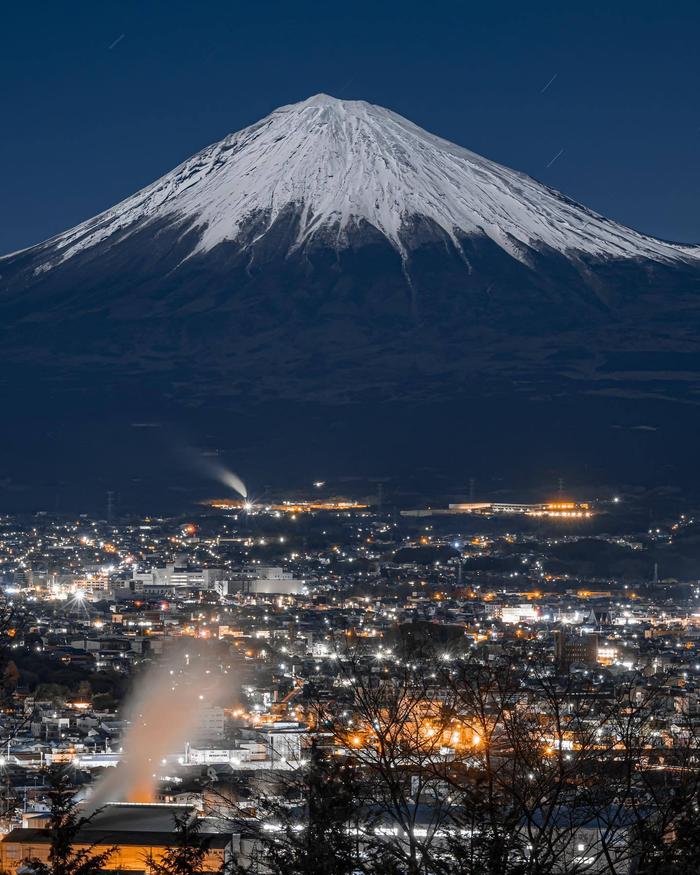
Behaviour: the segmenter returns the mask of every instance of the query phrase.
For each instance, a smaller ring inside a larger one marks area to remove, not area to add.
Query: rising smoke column
[[[207,677],[206,693],[202,691],[204,678],[194,673],[183,676],[183,669],[188,661],[185,646],[179,645],[163,661],[149,668],[138,681],[130,698],[126,713],[129,725],[122,739],[122,761],[99,782],[88,806],[94,811],[108,802],[150,802],[154,800],[157,781],[156,776],[162,769],[162,761],[166,756],[181,752],[196,730],[202,706],[216,698],[221,686],[221,679]]]
[[[248,493],[247,488],[239,476],[223,466],[220,466],[220,475],[222,483],[238,493],[244,500],[248,498]]]
[[[179,446],[176,451],[182,460],[189,466],[193,467],[205,476],[225,486],[240,495],[244,500],[248,498],[248,489],[240,477],[217,458],[191,446]]]

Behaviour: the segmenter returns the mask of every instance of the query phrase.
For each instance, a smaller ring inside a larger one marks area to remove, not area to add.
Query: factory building
[[[447,508],[428,508],[405,510],[401,510],[401,516],[419,518],[435,516],[447,516],[461,514],[471,514],[485,516],[526,516],[560,518],[591,518],[594,512],[592,505],[588,502],[559,501],[531,504],[508,502],[470,502],[450,503]]]
[[[586,502],[562,501],[528,504],[508,502],[479,502],[453,503],[448,506],[451,513],[486,515],[504,515],[508,516],[519,515],[572,518],[591,517],[592,513],[591,505]]]
[[[91,854],[98,854],[111,848],[117,849],[106,865],[105,872],[142,873],[148,871],[148,859],[160,861],[164,854],[178,841],[175,829],[176,819],[184,815],[193,819],[198,816],[197,811],[189,805],[118,803],[109,803],[82,826],[74,844],[74,851],[86,850]],[[26,871],[25,861],[30,857],[48,862],[51,839],[47,816],[27,818],[26,828],[15,828],[0,840],[0,868],[12,875]],[[219,872],[231,859],[236,841],[232,833],[220,832],[220,826],[205,818],[200,833],[208,845],[202,872]]]
[[[204,590],[211,590],[215,588],[217,583],[223,580],[224,574],[224,569],[214,568],[194,567],[188,564],[186,557],[176,556],[174,561],[163,566],[158,566],[142,571],[133,571],[132,576],[132,586],[134,590],[154,595],[164,595],[173,590],[180,588],[190,588]]]
[[[228,579],[217,582],[215,587],[218,593],[223,596],[237,594],[300,595],[306,592],[306,581],[298,578],[278,567],[268,566],[254,566],[239,572],[232,573],[227,576]]]
[[[184,757],[177,757],[177,764],[181,767],[218,764],[225,764],[232,770],[288,770],[298,767],[303,758],[303,753],[308,737],[308,729],[305,725],[289,722],[279,722],[267,727],[247,731],[244,738],[237,743],[235,747],[200,747],[186,744]]]

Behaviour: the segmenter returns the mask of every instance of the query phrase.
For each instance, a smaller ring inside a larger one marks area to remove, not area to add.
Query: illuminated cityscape
[[[476,859],[493,851],[474,798],[470,774],[487,778],[502,810],[504,787],[524,782],[516,820],[510,823],[512,859],[530,860],[545,840],[560,872],[585,861],[589,871],[606,871],[603,860],[614,851],[617,871],[630,872],[647,849],[632,805],[660,781],[678,783],[675,793],[691,792],[687,775],[694,771],[700,675],[700,587],[693,575],[697,561],[697,523],[691,510],[665,512],[649,525],[645,503],[617,496],[586,502],[459,504],[430,517],[365,500],[280,499],[268,502],[213,502],[189,518],[76,519],[46,514],[0,519],[0,560],[5,640],[2,865],[11,871],[30,856],[48,853],[46,768],[67,766],[84,808],[98,812],[80,838],[106,851],[107,824],[119,871],[142,871],[145,849],[174,844],[173,817],[183,811],[212,836],[203,871],[263,865],[278,830],[305,828],[300,802],[312,763],[337,795],[352,778],[353,806],[337,814],[353,832],[357,865],[379,853],[397,861],[429,857],[436,872],[455,863],[457,837]],[[608,775],[632,765],[635,799],[612,798]],[[573,813],[584,805],[621,806],[605,829]],[[545,804],[558,814],[551,828],[540,823]]]
[[[118,3],[7,3],[0,28],[3,128],[0,147],[0,588],[0,875],[698,875],[700,868],[700,183],[698,103],[700,4],[337,1],[123,0]]]

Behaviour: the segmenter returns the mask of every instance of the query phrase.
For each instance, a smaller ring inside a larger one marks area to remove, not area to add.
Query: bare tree
[[[594,872],[609,875],[687,875],[691,856],[700,853],[700,828],[696,825],[700,795],[700,717],[691,710],[673,712],[668,680],[631,673],[612,684],[583,671],[561,676],[546,660],[534,665],[507,651],[501,660],[484,661],[479,651],[432,652],[424,641],[419,660],[398,652],[360,646],[339,654],[338,696],[312,702],[313,764],[290,774],[295,794],[277,785],[247,824],[260,849],[259,861],[275,872],[404,873],[415,875],[577,875]],[[332,806],[326,793],[331,789],[339,804]]]

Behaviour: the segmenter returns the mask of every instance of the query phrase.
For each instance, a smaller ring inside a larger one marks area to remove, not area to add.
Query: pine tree
[[[357,840],[348,831],[355,819],[358,807],[357,784],[352,769],[330,757],[314,742],[310,748],[308,763],[289,784],[287,795],[299,798],[301,804],[293,805],[275,793],[265,801],[259,801],[255,826],[248,826],[256,843],[253,864],[274,875],[350,875],[360,870]],[[234,866],[232,870],[242,875],[244,869]],[[271,832],[265,827],[274,823],[277,828]]]
[[[52,769],[48,772],[50,788],[48,794],[50,805],[49,827],[51,842],[47,863],[35,858],[26,859],[25,863],[28,870],[33,875],[99,875],[107,864],[117,849],[111,848],[95,854],[95,844],[75,851],[74,846],[80,831],[91,819],[79,816],[74,796],[75,790],[64,770]]]
[[[209,847],[209,841],[201,835],[201,821],[198,817],[192,818],[189,812],[179,815],[175,815],[175,826],[176,842],[157,860],[151,855],[147,861],[150,872],[154,875],[197,875],[204,871],[204,865]]]

